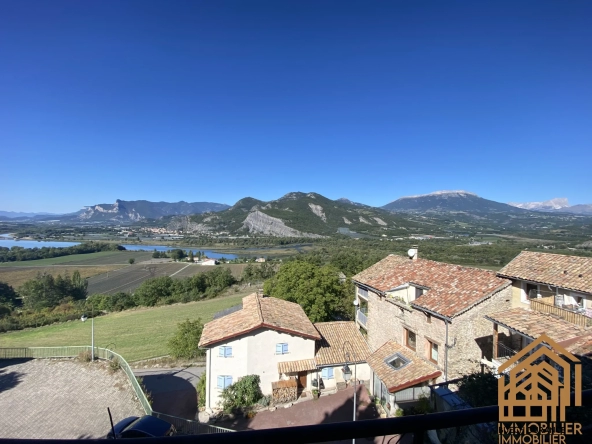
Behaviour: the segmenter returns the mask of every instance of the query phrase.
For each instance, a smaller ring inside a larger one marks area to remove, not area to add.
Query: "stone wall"
[[[428,314],[418,309],[414,309],[369,291],[368,296],[368,342],[372,351],[378,350],[385,342],[392,340],[402,345],[406,345],[406,329],[416,334],[416,353],[427,362],[431,362],[443,375],[437,380],[441,382],[444,378],[446,355],[446,325],[444,320]],[[493,323],[485,319],[485,315],[509,309],[512,302],[512,287],[508,286],[463,314],[455,318],[448,324],[449,332],[448,344],[453,345],[449,350],[448,361],[448,379],[453,379],[468,373],[480,370],[480,363],[483,356],[492,357],[492,341]],[[437,364],[430,360],[430,342],[438,345],[438,357]],[[500,341],[510,333],[500,326]],[[456,336],[456,344],[453,343]]]
[[[473,308],[457,317],[453,318],[449,328],[449,342],[452,346],[448,353],[448,379],[454,379],[473,372],[480,371],[483,356],[491,357],[493,342],[493,323],[485,319],[484,316],[490,314],[510,309],[512,302],[512,286],[507,286]],[[500,339],[510,332],[499,326]]]

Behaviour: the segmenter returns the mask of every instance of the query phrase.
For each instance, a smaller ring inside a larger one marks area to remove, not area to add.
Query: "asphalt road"
[[[141,369],[134,369],[135,376],[142,377],[145,387],[152,395],[152,407],[155,411],[187,419],[197,419],[197,396],[196,385],[199,379],[205,370],[205,367],[174,368],[162,369],[163,368]]]

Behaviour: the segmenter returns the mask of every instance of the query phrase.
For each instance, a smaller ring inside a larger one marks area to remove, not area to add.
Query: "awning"
[[[303,359],[305,360],[300,360],[281,362],[278,363],[278,371],[280,374],[301,372],[315,370],[316,366],[314,359]]]

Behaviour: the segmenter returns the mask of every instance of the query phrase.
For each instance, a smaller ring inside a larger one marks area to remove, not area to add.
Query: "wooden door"
[[[307,372],[299,372],[298,375],[298,388],[302,389],[306,388],[307,378]]]

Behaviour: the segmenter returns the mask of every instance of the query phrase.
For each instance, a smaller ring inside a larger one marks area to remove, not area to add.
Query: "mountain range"
[[[354,203],[346,199],[332,200],[316,193],[291,192],[276,200],[266,202],[249,197],[240,200],[229,209],[219,212],[174,219],[168,226],[173,229],[181,229],[185,232],[197,233],[258,234],[286,237],[321,237],[333,235],[337,233],[354,236],[359,235],[385,233],[393,234],[403,231],[402,226],[420,226],[405,218],[382,209]]]
[[[535,211],[568,213],[586,215],[592,215],[592,204],[582,204],[570,206],[567,198],[554,198],[549,200],[541,202],[529,202],[523,203],[509,202],[508,204],[515,207]]]
[[[539,234],[541,229],[554,230],[571,224],[590,221],[586,216],[592,213],[589,205],[563,206],[568,204],[567,199],[554,199],[550,201],[510,205],[486,199],[467,191],[457,190],[453,191],[440,191],[429,194],[403,197],[378,208],[355,202],[345,198],[332,200],[317,193],[291,192],[276,200],[263,201],[250,197],[243,198],[232,206],[209,202],[152,202],[144,200],[129,201],[117,200],[112,204],[100,204],[88,206],[76,213],[64,215],[38,215],[26,218],[0,216],[1,221],[56,221],[68,224],[114,224],[148,222],[196,235],[213,233],[232,235],[256,234],[287,237],[322,237],[340,234],[354,237],[373,236],[402,236],[426,234],[435,235],[466,232],[496,233],[514,231],[528,231]]]

